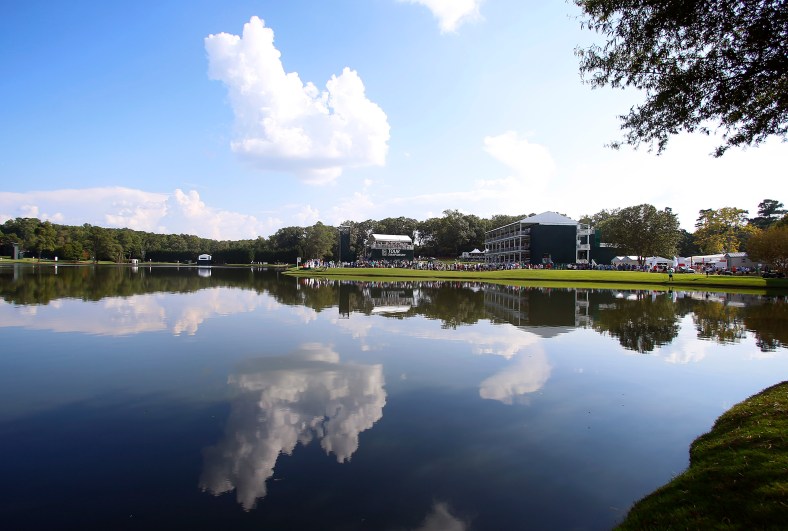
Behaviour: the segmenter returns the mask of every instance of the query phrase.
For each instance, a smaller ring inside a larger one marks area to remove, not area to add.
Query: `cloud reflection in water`
[[[288,356],[249,360],[228,380],[238,393],[233,403],[223,439],[216,445],[205,450],[205,464],[199,487],[217,496],[235,489],[238,502],[247,510],[253,509],[257,499],[266,496],[266,480],[273,475],[279,454],[291,455],[298,443],[306,445],[316,438],[327,454],[333,453],[340,463],[349,460],[358,448],[360,433],[370,428],[381,418],[386,399],[382,366],[340,363],[339,355],[328,347],[318,344],[307,344]]]

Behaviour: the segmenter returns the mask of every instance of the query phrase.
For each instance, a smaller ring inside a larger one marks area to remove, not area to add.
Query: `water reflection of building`
[[[529,288],[509,286],[490,285],[484,289],[484,301],[485,309],[492,317],[512,324],[518,327],[527,327],[533,332],[545,337],[549,337],[566,332],[573,328],[587,326],[589,322],[589,296],[587,291],[549,288]]]
[[[412,283],[385,283],[381,284],[371,283],[344,282],[339,284],[339,312],[341,317],[347,318],[351,312],[356,311],[372,314],[399,314],[406,313],[416,306],[421,297],[419,288],[414,288]]]
[[[414,292],[413,288],[398,287],[388,288],[367,287],[362,292],[365,298],[372,306],[371,313],[376,314],[404,313],[411,309],[414,303]]]

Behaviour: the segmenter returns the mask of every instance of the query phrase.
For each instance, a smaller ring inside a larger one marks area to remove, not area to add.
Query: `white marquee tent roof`
[[[521,220],[522,223],[548,225],[571,225],[576,226],[579,222],[555,212],[548,211],[536,215],[530,216]]]
[[[377,241],[381,241],[404,242],[411,243],[412,241],[411,237],[404,235],[398,235],[376,234],[371,234],[372,238]]]

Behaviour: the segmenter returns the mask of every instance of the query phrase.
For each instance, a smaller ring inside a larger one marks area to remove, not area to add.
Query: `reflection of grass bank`
[[[695,440],[690,449],[690,466],[687,471],[636,504],[618,529],[788,529],[788,380],[765,390],[730,409],[719,418],[710,432]]]
[[[613,288],[623,285],[636,286],[643,288],[652,287],[663,289],[671,287],[704,290],[713,289],[726,291],[747,290],[756,290],[760,292],[767,290],[788,290],[788,279],[764,279],[758,276],[729,276],[693,274],[674,274],[674,279],[670,282],[668,274],[618,271],[538,270],[529,270],[525,269],[501,271],[442,271],[376,268],[330,268],[325,270],[288,270],[288,274],[330,278],[360,280],[374,280],[379,281],[387,278],[393,280],[471,280],[515,284],[526,283],[530,284],[543,283],[554,287],[569,286],[574,287],[577,283],[594,284],[598,287]]]

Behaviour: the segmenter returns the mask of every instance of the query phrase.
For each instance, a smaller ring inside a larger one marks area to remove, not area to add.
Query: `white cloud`
[[[517,132],[511,130],[497,136],[488,136],[484,138],[484,150],[494,158],[514,171],[516,177],[533,182],[541,181],[552,177],[556,168],[555,164],[547,148],[538,144],[530,143],[527,139],[521,138]]]
[[[336,206],[331,208],[329,223],[336,225],[348,220],[359,221],[372,218],[379,214],[379,204],[374,202],[370,194],[363,192],[355,192],[350,196],[338,200]]]
[[[508,131],[496,136],[486,136],[483,141],[483,151],[508,168],[509,176],[490,179],[479,179],[469,184],[466,189],[457,189],[448,192],[428,193],[407,197],[388,198],[388,204],[400,206],[424,205],[438,212],[450,207],[481,216],[504,213],[522,213],[552,209],[559,210],[558,206],[546,206],[551,204],[544,195],[556,173],[556,165],[550,152],[545,146],[530,142],[515,131]]]
[[[326,85],[326,90],[321,91],[311,82],[304,84],[296,72],[285,72],[279,52],[274,45],[274,34],[259,17],[253,17],[244,27],[242,36],[222,33],[205,38],[210,78],[222,81],[227,87],[236,122],[237,139],[231,145],[232,149],[264,169],[293,172],[307,182],[320,184],[333,181],[347,168],[374,165],[384,166],[388,148],[389,128],[386,115],[380,107],[366,97],[364,84],[356,72],[346,67],[339,76],[333,75]]]
[[[758,147],[745,150],[730,150],[721,158],[714,158],[709,155],[720,139],[699,135],[681,134],[672,139],[667,150],[660,157],[645,150],[635,151],[629,148],[602,151],[594,160],[581,161],[565,168],[560,185],[549,190],[549,196],[562,203],[555,208],[562,208],[571,216],[576,218],[585,213],[592,214],[602,209],[621,208],[646,202],[659,208],[671,207],[678,216],[682,227],[692,232],[699,209],[732,206],[749,210],[751,215],[757,214],[757,204],[765,198],[780,196],[782,176],[779,169],[788,166],[788,148],[784,142],[772,140]]]
[[[184,192],[178,188],[169,194],[118,187],[95,188],[26,192],[22,193],[0,192],[0,211],[4,212],[5,219],[17,217],[37,217],[59,223],[75,225],[86,223],[99,226],[123,228],[160,233],[182,233],[217,239],[249,239],[272,232],[281,226],[281,219],[272,217],[262,221],[253,216],[209,207],[195,190]],[[53,216],[44,213],[50,211],[57,211]]]
[[[303,205],[295,215],[298,225],[304,227],[314,225],[319,219],[320,214],[318,210],[314,208],[310,205]]]
[[[730,151],[718,160],[709,155],[716,145],[715,138],[682,134],[673,139],[667,151],[660,156],[623,147],[620,151],[605,149],[578,159],[571,153],[553,154],[554,147],[531,142],[514,130],[502,134],[484,137],[483,150],[509,170],[504,173],[492,169],[489,177],[472,181],[454,179],[451,191],[425,192],[413,196],[387,197],[377,202],[379,211],[387,209],[398,211],[418,205],[421,211],[440,212],[449,207],[484,217],[494,214],[521,214],[551,210],[563,213],[575,219],[598,211],[648,203],[660,209],[670,207],[678,216],[682,227],[692,232],[699,209],[732,206],[748,209],[751,215],[757,213],[757,204],[765,198],[779,196],[782,175],[778,169],[788,165],[788,145],[777,140],[767,142],[757,148]]]
[[[484,0],[401,0],[409,3],[422,5],[428,8],[438,20],[441,33],[454,32],[465,22],[475,20],[480,18],[480,6]]]

